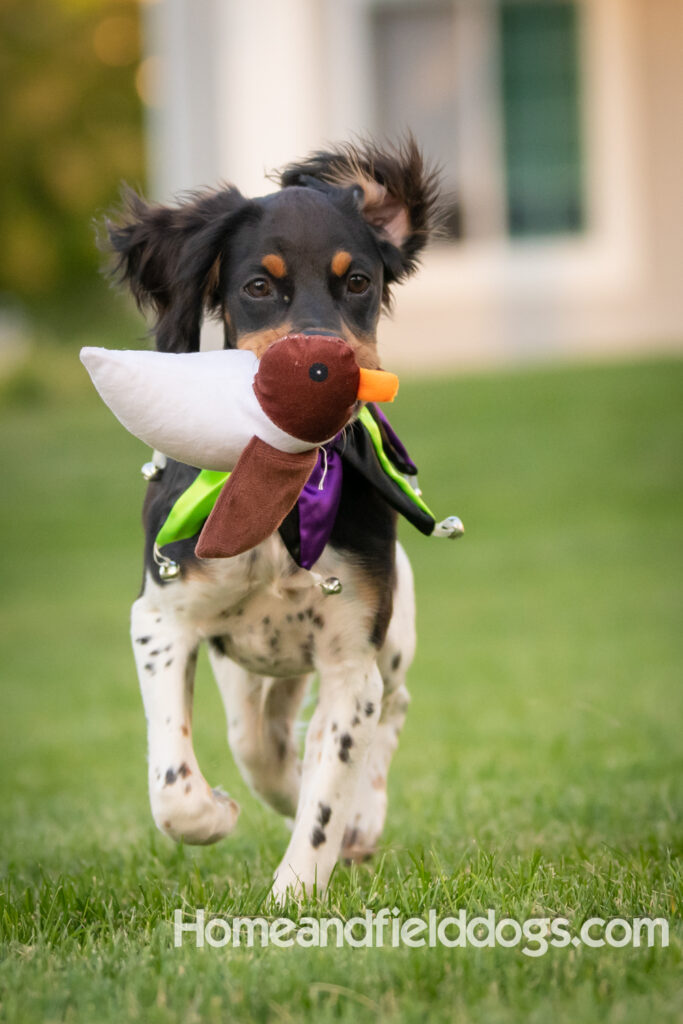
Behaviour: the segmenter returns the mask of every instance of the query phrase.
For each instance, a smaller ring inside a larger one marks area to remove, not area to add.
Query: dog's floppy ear
[[[176,206],[167,206],[148,203],[131,189],[125,189],[123,209],[116,219],[105,221],[109,247],[116,254],[115,275],[119,282],[129,286],[140,308],[151,308],[155,317],[154,333],[157,348],[162,351],[185,352],[198,350],[201,324],[205,310],[215,311],[220,304],[219,284],[221,259],[228,235],[252,206],[235,188],[227,187],[219,190],[193,194],[187,201]]]
[[[334,150],[316,152],[304,161],[288,165],[280,174],[281,187],[312,184],[312,179],[340,188],[353,188],[363,216],[376,233],[388,273],[387,282],[401,279],[416,270],[419,255],[429,239],[438,195],[438,177],[435,171],[427,166],[413,137],[409,135],[399,147],[382,149],[369,142],[343,145]]]

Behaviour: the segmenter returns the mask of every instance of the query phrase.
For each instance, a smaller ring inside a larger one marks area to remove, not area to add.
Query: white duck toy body
[[[151,351],[118,351],[92,347],[81,350],[81,357],[101,397],[126,429],[143,442],[177,461],[211,470],[231,471],[252,437],[257,436],[282,451],[301,452],[311,448],[310,444],[292,437],[277,427],[264,413],[252,388],[260,362],[250,350],[230,350],[176,354]]]

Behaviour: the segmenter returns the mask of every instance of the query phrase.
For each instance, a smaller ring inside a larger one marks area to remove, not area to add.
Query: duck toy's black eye
[[[309,369],[309,377],[315,382],[322,382],[326,380],[329,372],[327,366],[323,363],[318,362],[311,365]]]

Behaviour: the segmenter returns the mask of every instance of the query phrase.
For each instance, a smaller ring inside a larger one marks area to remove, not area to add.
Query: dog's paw
[[[274,906],[283,908],[289,901],[299,905],[307,895],[312,895],[314,888],[313,884],[307,887],[299,874],[295,873],[291,866],[283,862],[274,873],[274,880],[269,895],[269,900]]]
[[[196,793],[192,790],[179,794],[158,793],[153,803],[153,815],[158,828],[165,834],[177,842],[182,842],[193,845],[206,845],[214,843],[228,835],[234,828],[241,808],[229,795],[219,788],[212,788],[207,784],[204,790]]]
[[[344,832],[340,854],[340,859],[349,862],[359,863],[371,857],[376,851],[384,826],[387,807],[386,780],[378,775],[370,787],[365,790]]]
[[[371,837],[366,837],[360,829],[355,827],[347,827],[345,831],[340,852],[340,859],[348,863],[360,863],[372,857],[376,851],[376,840],[378,836],[373,840]]]

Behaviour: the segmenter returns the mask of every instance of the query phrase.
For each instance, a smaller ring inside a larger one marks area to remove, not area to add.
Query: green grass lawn
[[[404,916],[496,910],[498,917],[565,916],[576,926],[588,917],[663,916],[672,923],[669,949],[555,949],[533,960],[516,949],[317,949],[173,948],[172,911],[205,907],[208,915],[258,914],[288,835],[282,822],[247,793],[228,752],[221,706],[205,660],[200,663],[195,715],[197,751],[206,776],[235,795],[244,808],[235,836],[211,848],[176,848],[153,829],[147,806],[144,722],[127,634],[128,609],[140,579],[139,466],[147,454],[92,395],[74,356],[50,358],[6,387],[0,417],[2,571],[0,649],[2,671],[0,849],[2,860],[0,1018],[20,1022],[317,1021],[606,1022],[680,1021],[683,1014],[681,840],[683,773],[680,606],[683,409],[683,364],[670,361],[404,382],[392,418],[420,466],[425,496],[438,515],[460,514],[468,532],[457,544],[423,538],[406,526],[401,533],[414,565],[418,592],[419,650],[410,680],[413,702],[390,777],[390,812],[382,850],[371,863],[335,872],[326,909],[311,903],[303,910],[347,916],[396,905]]]

